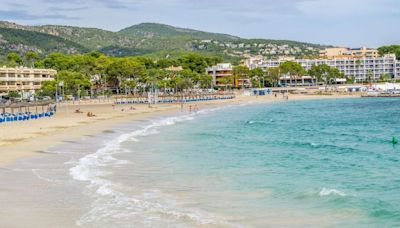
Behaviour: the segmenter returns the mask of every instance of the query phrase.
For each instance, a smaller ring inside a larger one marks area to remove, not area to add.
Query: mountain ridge
[[[70,54],[81,53],[89,50],[84,47],[71,41],[58,37],[43,33],[38,32],[15,29],[8,28],[4,28],[0,27],[0,55],[4,55],[11,51],[21,52],[34,51],[40,54],[45,54],[57,51]]]
[[[142,23],[130,26],[115,32],[97,28],[82,27],[63,25],[40,25],[36,26],[28,25],[21,25],[16,23],[5,21],[0,21],[0,28],[3,28],[27,31],[50,35],[56,40],[55,36],[74,43],[65,44],[73,46],[81,46],[89,50],[98,50],[108,54],[117,56],[136,55],[163,55],[165,54],[192,51],[223,56],[227,58],[243,58],[250,55],[262,55],[271,57],[284,55],[305,56],[310,56],[317,55],[320,49],[327,46],[323,45],[287,40],[259,39],[246,39],[227,34],[207,32],[188,28],[183,28],[157,23]],[[32,46],[39,45],[33,41]]]
[[[159,36],[168,37],[181,35],[185,35],[192,36],[198,38],[202,37],[207,38],[213,37],[223,39],[241,39],[240,37],[222,33],[215,33],[198,30],[187,28],[178,27],[159,23],[149,22],[144,23],[136,24],[120,30],[117,32],[122,34],[131,35],[145,35],[142,33],[152,33]]]

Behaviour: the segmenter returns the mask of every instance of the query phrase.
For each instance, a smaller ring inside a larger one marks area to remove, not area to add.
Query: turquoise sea
[[[285,227],[400,227],[400,146],[390,143],[393,136],[400,137],[400,99],[374,99],[352,99],[295,101],[234,106],[199,111],[196,115],[186,113],[173,117],[165,117],[141,123],[135,127],[126,126],[117,134],[105,138],[99,149],[73,162],[68,163],[71,177],[76,181],[85,184],[85,194],[91,197],[91,206],[77,221],[78,225],[93,227],[105,226],[134,227]]]

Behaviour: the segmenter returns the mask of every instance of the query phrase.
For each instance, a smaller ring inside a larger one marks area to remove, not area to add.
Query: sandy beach
[[[199,109],[223,105],[232,105],[251,102],[280,102],[285,101],[280,97],[276,98],[272,96],[239,96],[231,100],[221,100],[201,102],[189,104],[185,104],[182,111],[180,104],[158,104],[151,107],[147,105],[119,105],[113,106],[111,102],[101,103],[94,103],[84,102],[72,104],[63,104],[59,105],[57,114],[51,118],[46,118],[33,121],[18,122],[0,125],[0,166],[7,165],[20,158],[40,154],[47,148],[68,140],[73,140],[82,136],[99,133],[103,131],[112,130],[112,126],[119,123],[130,120],[139,120],[145,118],[149,118],[161,115],[185,112],[189,112],[189,105],[197,105]],[[337,95],[327,96],[305,95],[290,95],[290,100],[325,99],[332,99],[358,97],[353,95]],[[87,117],[87,112],[91,112],[97,116],[94,117]],[[74,113],[78,109],[83,113]],[[135,110],[130,110],[132,106]]]

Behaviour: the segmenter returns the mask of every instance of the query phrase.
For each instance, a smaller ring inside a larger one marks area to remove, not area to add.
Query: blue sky
[[[58,24],[101,28],[114,31],[142,22],[158,22],[186,28],[192,28],[206,31],[226,33],[247,38],[283,39],[303,41],[315,43],[354,47],[363,46],[376,47],[382,45],[400,43],[400,0],[2,0],[0,11],[0,20],[7,20],[19,23],[35,25],[42,24]]]

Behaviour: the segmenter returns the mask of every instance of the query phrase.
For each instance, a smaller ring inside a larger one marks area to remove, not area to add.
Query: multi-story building
[[[213,85],[217,87],[233,86],[233,66],[229,63],[221,63],[223,64],[218,64],[214,66],[206,68],[206,72],[207,74],[212,76],[213,80]]]
[[[384,55],[386,56],[376,58],[372,57],[358,58],[351,58],[319,59],[297,59],[293,61],[300,64],[305,70],[309,70],[314,65],[318,65],[325,64],[336,68],[346,75],[347,77],[352,78],[357,82],[368,81],[368,80],[377,81],[385,74],[390,76],[395,79],[400,79],[400,61],[396,60],[396,55]],[[274,67],[278,67],[282,63],[286,61],[281,60],[253,59],[255,58],[246,60],[246,65],[251,69],[259,67],[266,71],[269,68]]]
[[[54,80],[54,78],[57,73],[57,71],[50,69],[42,69],[20,68],[8,68],[4,67],[0,69],[0,94],[6,94],[11,91],[16,91],[21,93],[25,95],[25,96],[34,94],[41,89],[44,81],[49,81]]]
[[[396,64],[395,71],[395,77],[394,75],[395,79],[400,79],[400,61],[396,61],[396,62],[395,66]]]
[[[367,47],[356,48],[352,49],[343,47],[338,47],[340,48],[327,48],[323,50],[320,51],[320,57],[323,58],[331,59],[340,58],[377,58],[379,57],[379,53],[377,49],[365,48]]]
[[[352,57],[357,58],[377,58],[381,55],[379,55],[379,51],[377,49],[362,47],[363,48],[350,49]]]
[[[211,67],[207,67],[206,72],[207,74],[212,76],[213,80],[213,85],[216,87],[249,87],[250,85],[250,80],[248,79],[236,78],[235,80],[234,75],[233,68],[232,64],[228,63],[222,63]]]
[[[320,51],[320,57],[323,58],[328,58],[346,57],[350,56],[350,52],[348,48],[340,47],[336,48],[327,48],[323,50]]]

